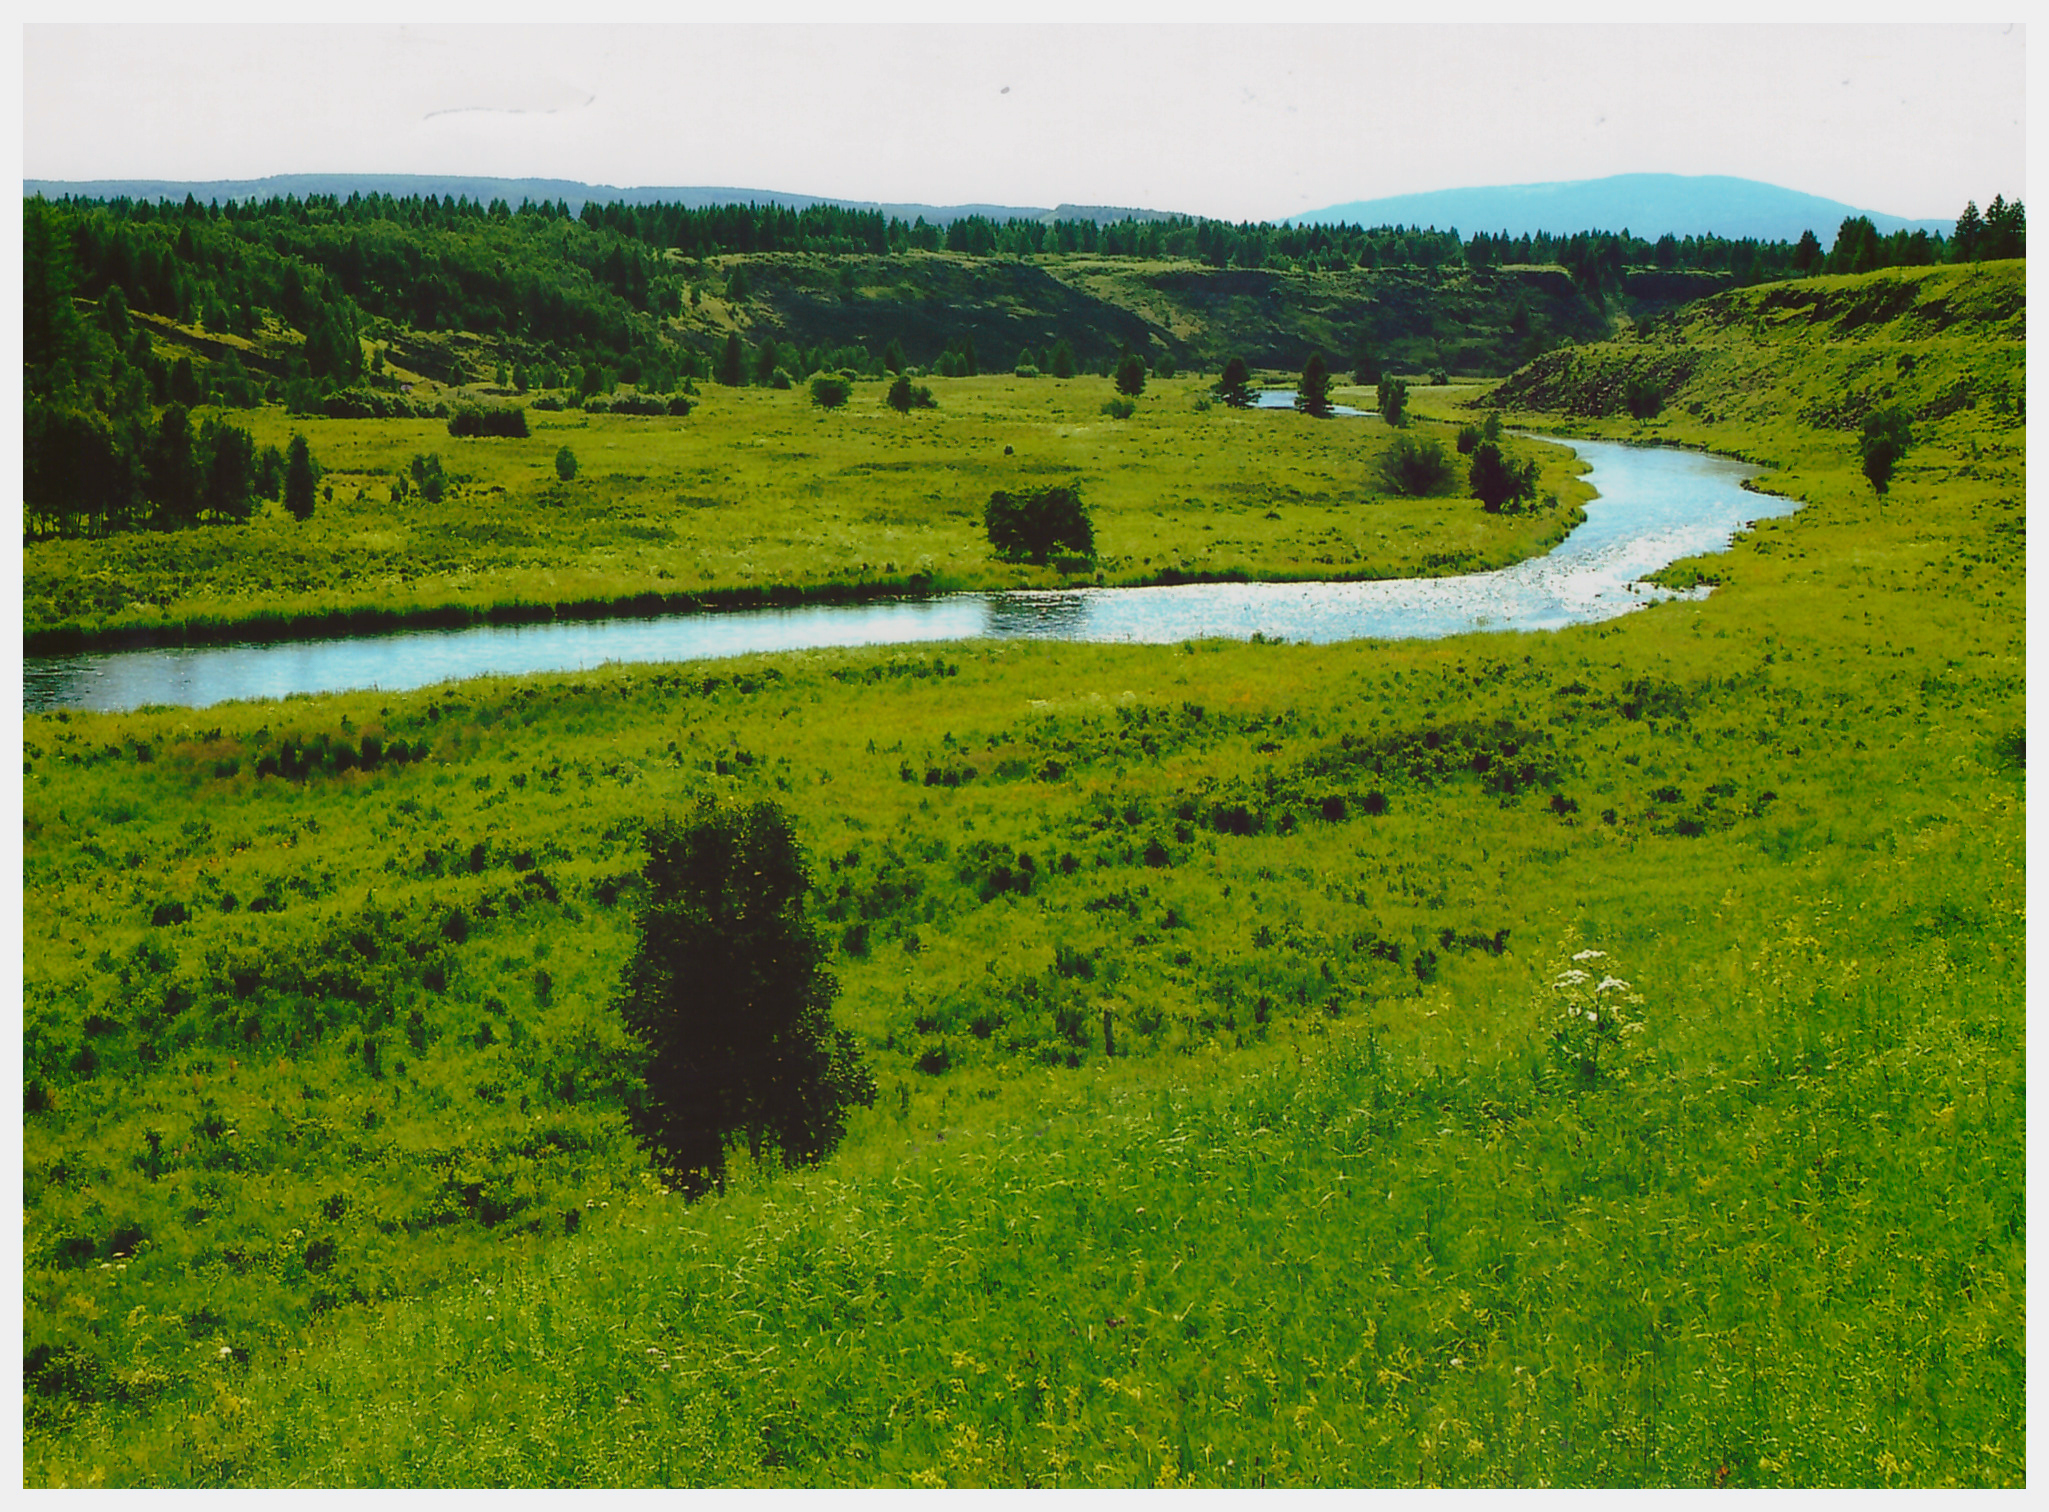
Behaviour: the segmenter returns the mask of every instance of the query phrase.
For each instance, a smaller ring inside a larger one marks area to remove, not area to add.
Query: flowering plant
[[[1591,1085],[1606,1076],[1626,1076],[1646,1024],[1641,1011],[1644,1000],[1631,983],[1615,975],[1609,955],[1600,949],[1586,948],[1575,951],[1553,969],[1543,1001],[1554,1054],[1578,1083]]]

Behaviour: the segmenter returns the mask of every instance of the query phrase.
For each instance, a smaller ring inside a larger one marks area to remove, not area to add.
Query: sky
[[[906,25],[807,23],[772,25],[29,25],[22,30],[24,177],[230,179],[302,172],[554,177],[615,186],[730,186],[887,203],[1123,206],[1268,221],[1354,200],[1439,189],[1584,179],[1626,172],[1737,175],[1909,218],[1954,218],[1967,199],[2025,198],[2025,31],[2018,25],[1197,24]]]

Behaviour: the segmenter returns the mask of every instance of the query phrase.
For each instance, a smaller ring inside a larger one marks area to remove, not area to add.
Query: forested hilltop
[[[1368,384],[1384,371],[1497,374],[1561,344],[1593,340],[1715,290],[1800,274],[2020,255],[2026,230],[2020,204],[1967,209],[1953,239],[1877,234],[1867,221],[1845,220],[1829,253],[1811,232],[1795,244],[1600,233],[1519,238],[1388,227],[1293,227],[1166,216],[1119,220],[962,217],[943,227],[833,206],[588,204],[573,218],[563,204],[356,195],[220,204],[30,199],[24,215],[25,498],[32,532],[76,533],[245,519],[261,499],[285,497],[287,464],[299,465],[298,511],[318,461],[255,448],[247,428],[202,410],[282,404],[295,414],[366,418],[445,417],[449,402],[562,390],[572,406],[618,388],[663,396],[714,377],[729,384],[799,381],[823,368],[867,375],[923,368],[956,375],[1027,367],[1103,373],[1129,353],[1163,375],[1243,357],[1256,368],[1297,369],[1318,351]]]

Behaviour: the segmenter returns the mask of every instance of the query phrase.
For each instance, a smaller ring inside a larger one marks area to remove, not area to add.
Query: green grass
[[[299,633],[349,626],[663,601],[684,604],[962,588],[1425,575],[1496,567],[1548,549],[1568,531],[1587,492],[1568,452],[1550,452],[1544,489],[1565,502],[1531,516],[1490,517],[1471,499],[1411,500],[1380,493],[1373,463],[1387,436],[1380,422],[1198,408],[1205,389],[1192,378],[1152,382],[1128,421],[1102,415],[1109,379],[931,379],[940,408],[901,416],[882,403],[883,384],[861,382],[843,410],[819,410],[803,391],[712,387],[687,419],[532,413],[530,439],[452,439],[441,422],[292,419],[276,408],[232,415],[270,445],[304,432],[327,475],[316,515],[302,526],[275,509],[250,525],[34,544],[24,556],[24,627],[31,645]],[[1096,520],[1096,563],[1008,564],[991,552],[982,521],[990,492],[1074,481]],[[429,451],[458,482],[440,504],[392,499],[392,479]],[[564,444],[578,457],[577,479],[560,483],[553,459]]]
[[[1804,507],[1697,565],[1724,586],[1599,627],[1419,644],[954,647],[812,653],[181,711],[28,717],[24,743],[24,1480],[31,1484],[2021,1485],[2025,1478],[2024,430],[1989,403],[1925,420],[1882,514],[1856,469],[1854,435],[1785,419],[1838,371],[1850,336],[1816,353],[1787,341],[1774,364],[1792,398],[1750,430],[1699,420],[1698,438],[1783,467]],[[861,1037],[882,1093],[824,1165],[689,1205],[661,1192],[623,1128],[630,1059],[609,1003],[629,944],[639,824],[708,790],[787,805],[813,857],[813,916],[838,944],[839,1018]],[[1561,973],[1583,949],[1642,998],[1641,1025],[1588,1074],[1563,1050]],[[255,771],[285,739],[424,744],[424,759],[292,780]],[[1998,368],[1998,335],[1919,336],[1917,371]],[[1751,339],[1735,325],[1694,336],[1716,362]]]

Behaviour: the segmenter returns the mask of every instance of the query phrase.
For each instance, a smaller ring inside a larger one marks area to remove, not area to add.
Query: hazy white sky
[[[563,178],[610,185],[723,185],[889,202],[1124,205],[1260,220],[1396,193],[1649,172],[1740,175],[1907,217],[1954,217],[1967,198],[2025,197],[2025,30],[2017,25],[856,25],[642,26],[27,26],[22,33],[24,177],[222,179],[292,172],[391,172]]]

